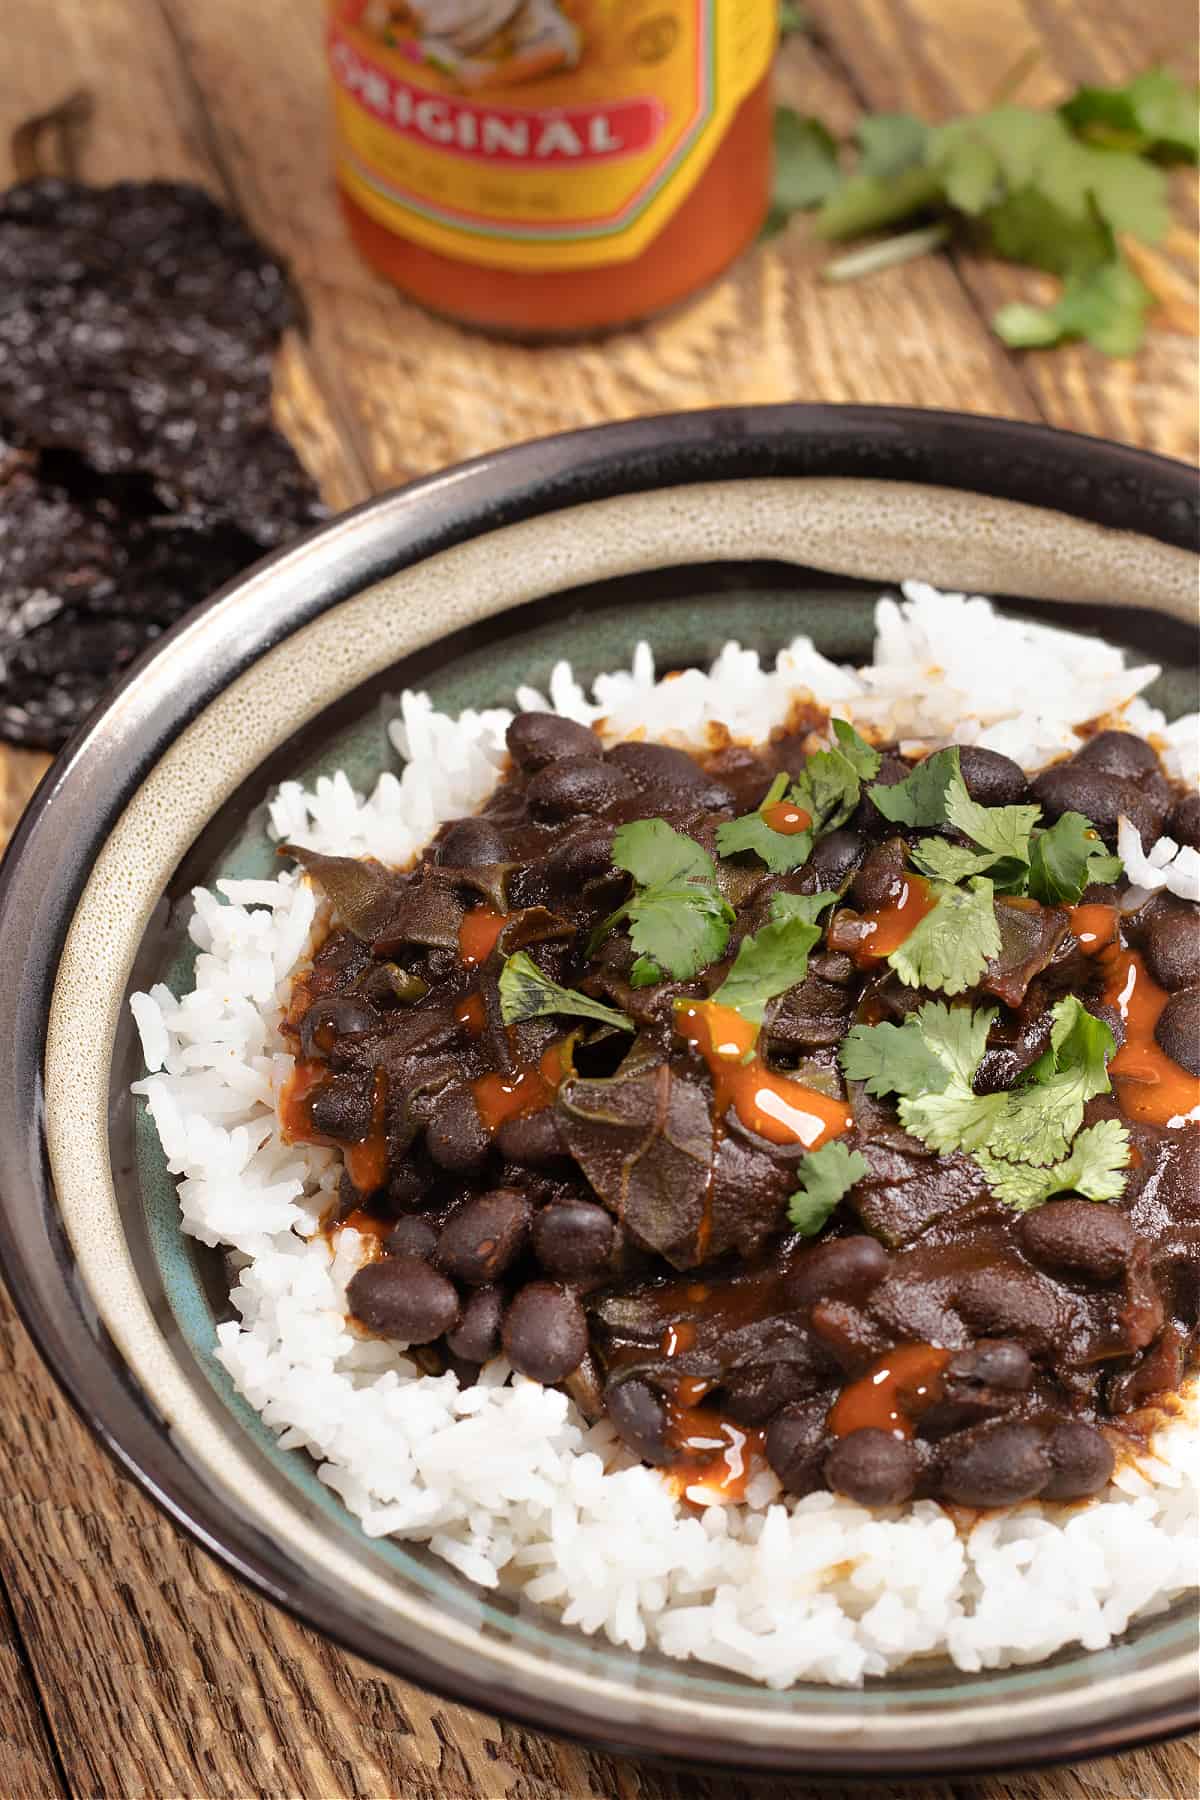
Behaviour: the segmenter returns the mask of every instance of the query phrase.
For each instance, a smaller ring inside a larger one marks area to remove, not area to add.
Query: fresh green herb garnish
[[[782,0],[779,9],[779,25],[781,38],[807,32],[811,27],[811,19],[807,9],[792,0]]]
[[[929,884],[936,903],[886,960],[906,986],[937,989],[953,996],[976,985],[991,960],[1000,954],[1001,940],[993,902],[993,885],[986,877],[973,876],[965,889],[938,882]]]
[[[770,922],[742,941],[729,973],[710,999],[736,1010],[747,1020],[761,1027],[768,1002],[806,979],[809,953],[821,936],[820,913],[837,900],[835,891],[808,896],[779,894],[772,900]]]
[[[1128,1133],[1119,1120],[1107,1119],[1079,1131],[1065,1160],[1042,1168],[998,1159],[986,1151],[977,1151],[974,1155],[998,1198],[1018,1211],[1028,1211],[1060,1192],[1073,1191],[1097,1202],[1117,1199],[1125,1189],[1129,1151]]]
[[[1088,885],[1114,883],[1124,871],[1120,856],[1107,851],[1090,821],[1078,813],[1066,812],[1050,828],[1034,833],[1031,844],[1028,892],[1044,904],[1076,903]]]
[[[723,955],[736,914],[717,889],[715,863],[705,848],[659,819],[643,819],[621,826],[614,835],[613,862],[635,879],[635,894],[597,927],[587,945],[590,956],[610,930],[626,920],[637,957],[630,974],[634,987],[653,985],[667,976],[684,981]]]
[[[931,753],[916,764],[910,774],[901,781],[892,785],[875,784],[868,789],[868,797],[882,816],[892,822],[915,827],[944,825],[947,821],[946,807],[948,788],[956,775],[961,779],[957,746]]]
[[[1200,161],[1197,90],[1163,69],[1150,69],[1120,89],[1081,88],[1057,110],[1040,111],[1007,103],[933,127],[907,114],[881,114],[859,122],[855,165],[846,173],[829,153],[828,135],[818,123],[791,113],[780,139],[795,150],[782,157],[773,216],[776,227],[789,211],[816,207],[816,234],[834,241],[928,219],[928,230],[903,232],[854,255],[856,274],[915,255],[947,240],[955,230],[985,242],[1000,256],[1059,275],[1065,283],[1061,298],[1049,308],[1013,303],[997,312],[993,326],[1010,344],[1032,347],[1082,337],[1111,354],[1129,355],[1140,343],[1151,296],[1123,257],[1119,234],[1158,243],[1169,229],[1168,193],[1159,161]],[[830,279],[846,278],[852,270],[835,261],[825,271]]]
[[[835,141],[822,123],[814,118],[804,117],[789,107],[779,106],[774,114],[774,135],[775,170],[771,204],[762,235],[768,237],[783,229],[792,213],[819,205],[839,184],[841,179]]]
[[[934,753],[916,766],[910,776],[893,787],[872,786],[868,794],[878,810],[891,821],[914,826],[941,825],[952,827],[973,841],[974,848],[933,837],[920,839],[911,852],[913,863],[924,875],[953,884],[986,873],[996,892],[1030,896],[1045,904],[1076,903],[1089,883],[1114,881],[1123,869],[1119,858],[1106,851],[1090,821],[1078,813],[1067,813],[1045,831],[1035,829],[1042,810],[1036,805],[987,807],[971,799],[961,774],[959,748],[952,747]]]
[[[809,1237],[819,1232],[847,1192],[868,1173],[868,1166],[862,1155],[835,1139],[801,1157],[798,1167],[801,1186],[788,1200],[788,1218],[794,1229]]]
[[[1068,1186],[1094,1199],[1114,1198],[1113,1183],[1128,1159],[1129,1135],[1117,1121],[1107,1121],[1116,1128],[1087,1138],[1077,1156],[1073,1148],[1088,1098],[1111,1091],[1106,1065],[1116,1047],[1109,1027],[1088,1013],[1077,998],[1069,995],[1054,1005],[1050,1047],[1017,1085],[1005,1092],[977,1096],[972,1086],[996,1012],[927,1002],[901,1026],[856,1026],[843,1042],[839,1057],[848,1079],[864,1081],[871,1093],[896,1093],[901,1124],[939,1154],[959,1150],[974,1154],[1002,1200],[1025,1208]]]
[[[723,856],[748,851],[758,855],[772,873],[783,874],[800,867],[809,859],[814,844],[847,821],[858,805],[863,781],[877,774],[881,758],[844,720],[833,720],[836,747],[810,754],[800,775],[789,784],[786,774],[777,776],[757,811],[719,826],[716,845]],[[785,799],[810,816],[810,827],[798,833],[775,832],[763,816],[764,809]]]
[[[509,956],[504,963],[498,982],[502,1019],[506,1026],[537,1017],[563,1014],[596,1020],[625,1031],[634,1032],[636,1028],[623,1012],[556,983],[541,970],[526,952],[522,951]]]

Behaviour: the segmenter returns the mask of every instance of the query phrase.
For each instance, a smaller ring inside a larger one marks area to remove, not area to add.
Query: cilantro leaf
[[[908,1018],[902,1026],[886,1022],[872,1026],[860,1025],[853,1027],[843,1041],[839,1051],[839,1060],[848,1079],[865,1082],[868,1093],[879,1096],[894,1092],[904,1096],[943,1092],[950,1078],[951,1070],[926,1040],[919,1013]]]
[[[720,824],[717,831],[717,847],[722,856],[748,852],[758,855],[772,873],[783,874],[800,867],[809,859],[813,845],[812,828],[797,833],[783,833],[771,828],[764,816],[765,809],[781,800],[790,784],[788,774],[782,773],[774,779],[757,811]]]
[[[921,838],[910,852],[910,858],[915,867],[923,874],[937,880],[954,884],[962,882],[975,875],[994,871],[998,860],[992,852],[975,850],[942,838]]]
[[[882,759],[881,754],[865,741],[847,721],[833,718],[832,726],[837,748],[845,759],[850,762],[860,780],[872,779],[878,773]]]
[[[632,944],[640,959],[647,959],[658,969],[664,969],[676,980],[688,980],[724,953],[735,914],[729,904],[715,891],[696,886],[676,885],[650,887],[630,901],[625,909]],[[640,971],[636,964],[633,985],[650,985],[653,978],[644,964]]]
[[[1029,893],[1044,904],[1077,903],[1089,884],[1115,882],[1124,870],[1121,858],[1107,851],[1090,820],[1077,812],[1066,812],[1048,829],[1035,834],[1032,841],[1028,885]]]
[[[972,800],[960,772],[948,784],[946,795],[946,821],[999,860],[1010,860],[1027,865],[1029,858],[1029,841],[1032,830],[1041,813],[1039,805],[986,806]]]
[[[662,979],[664,971],[676,980],[687,980],[724,953],[735,912],[716,888],[716,866],[708,850],[658,818],[625,823],[614,834],[613,861],[632,876],[637,887],[634,895],[593,930],[587,948],[591,956],[605,936],[620,923],[628,921],[631,943],[638,956],[631,972],[632,986],[648,986]]]
[[[1154,302],[1152,294],[1122,259],[1115,259],[1083,273],[1069,274],[1059,299],[1049,306],[1041,307],[1015,301],[997,310],[992,322],[996,333],[1013,348],[1045,348],[1073,339],[1085,339],[1110,356],[1131,356],[1142,343],[1145,315]]]
[[[770,907],[770,919],[776,922],[794,919],[799,919],[809,924],[815,923],[822,912],[837,902],[840,897],[836,889],[810,894],[777,893],[772,897]]]
[[[865,116],[857,124],[855,134],[860,151],[857,173],[859,177],[870,177],[888,180],[923,162],[929,138],[929,128],[913,115],[902,113],[879,113]]]
[[[613,839],[613,861],[615,866],[628,872],[639,886],[659,886],[695,880],[715,885],[716,877],[715,865],[709,852],[691,838],[669,826],[664,820],[653,818],[630,822],[618,828]]]
[[[976,985],[988,962],[1000,954],[1001,941],[993,903],[993,884],[986,876],[975,876],[966,890],[939,883],[931,883],[937,902],[888,958],[889,964],[906,986],[938,989],[952,996]]]
[[[731,970],[710,998],[737,1011],[747,1020],[761,1027],[767,1002],[806,979],[809,951],[821,939],[821,927],[815,915],[837,898],[834,893],[812,896],[777,896],[770,922],[742,940]],[[779,901],[808,901],[808,917],[803,908],[776,907]]]
[[[1069,1190],[1096,1202],[1118,1199],[1126,1185],[1130,1146],[1128,1130],[1119,1120],[1107,1119],[1077,1132],[1068,1157],[1045,1168],[1004,1161],[987,1151],[976,1152],[976,1158],[999,1200],[1019,1211],[1031,1210],[1056,1194]]]
[[[525,951],[507,957],[498,982],[502,1018],[505,1025],[511,1025],[527,1019],[558,1014],[594,1019],[629,1032],[635,1031],[635,1025],[620,1011],[582,994],[563,987],[545,974]]]
[[[770,207],[762,235],[769,237],[780,231],[794,212],[813,208],[827,198],[842,181],[837,146],[827,128],[815,118],[802,115],[787,105],[776,106],[774,118],[774,177]]]
[[[1125,86],[1113,88],[1081,87],[1071,99],[1059,108],[1059,115],[1078,135],[1101,145],[1172,159],[1200,160],[1200,91],[1160,67],[1146,70]]]
[[[913,826],[933,826],[947,823],[946,804],[950,784],[956,778],[961,781],[959,749],[954,745],[925,757],[904,780],[891,786],[876,784],[868,789],[868,797],[883,816],[892,822]]]
[[[783,799],[789,778],[783,774],[776,777],[756,812],[722,824],[717,831],[717,848],[723,856],[747,851],[758,855],[772,873],[783,874],[800,867],[808,860],[815,842],[844,823],[858,805],[862,779],[875,775],[880,765],[880,755],[843,720],[832,721],[836,744],[834,749],[812,753],[790,787],[789,802],[810,816],[810,828],[798,833],[775,832],[763,816],[766,809]]]
[[[807,1237],[818,1233],[841,1200],[854,1184],[868,1173],[868,1166],[862,1155],[835,1139],[800,1157],[798,1169],[801,1186],[788,1200],[788,1216],[792,1227]]]

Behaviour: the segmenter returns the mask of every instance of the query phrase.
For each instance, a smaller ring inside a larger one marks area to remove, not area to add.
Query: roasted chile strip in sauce
[[[342,1147],[359,1206],[350,1218],[388,1259],[387,1231],[414,1212],[403,1243],[437,1242],[453,1220],[453,1248],[429,1252],[456,1283],[464,1309],[483,1271],[506,1312],[504,1348],[516,1367],[565,1384],[580,1403],[607,1410],[637,1455],[660,1465],[671,1486],[736,1500],[765,1461],[794,1494],[822,1485],[825,1460],[881,1433],[918,1472],[919,1493],[953,1498],[965,1463],[1016,1430],[1063,1494],[1090,1492],[1105,1476],[1099,1434],[1141,1441],[1155,1400],[1179,1385],[1195,1335],[1196,1131],[1180,1129],[1200,1084],[1167,1055],[1154,1032],[1172,991],[1162,985],[1162,919],[1153,929],[1102,898],[1070,908],[1072,932],[1032,980],[1020,1009],[1000,1005],[997,1043],[1021,1070],[1045,1049],[1044,1014],[1065,991],[1115,1010],[1126,1030],[1100,1116],[1123,1115],[1132,1132],[1128,1196],[1108,1206],[1062,1196],[1024,1216],[997,1203],[963,1156],[931,1157],[910,1146],[886,1101],[855,1111],[837,1077],[836,1047],[853,1021],[899,1020],[923,996],[901,991],[884,961],[931,909],[929,884],[905,868],[882,905],[836,911],[787,1010],[790,1038],[704,997],[723,967],[676,992],[632,989],[620,932],[591,960],[581,947],[628,891],[609,863],[614,826],[653,816],[710,844],[713,822],[751,811],[783,768],[796,775],[804,755],[793,740],[696,764],[658,746],[629,744],[607,754],[584,726],[527,714],[509,739],[515,767],[478,817],[448,826],[446,869],[505,866],[508,905],[548,909],[571,929],[533,952],[548,976],[634,1018],[636,1038],[556,1016],[509,1028],[504,1058],[480,984],[509,916],[464,887],[455,948],[387,947],[427,990],[415,1003],[370,987],[379,1022],[360,1042],[319,1025],[282,1098],[285,1136],[316,1141],[310,1100],[332,1071],[386,1065],[398,1104],[431,1067],[483,1136],[466,1163],[442,1166],[432,1135],[386,1141],[387,1091],[378,1077],[368,1138]],[[664,1119],[613,1108],[611,1165],[667,1210],[688,1185],[702,1222],[672,1260],[645,1245],[591,1184],[560,1134],[566,1035],[576,1071],[608,1081],[630,1051],[665,1109],[671,1076],[679,1103],[670,1155],[655,1164]],[[801,1156],[837,1138],[868,1154],[869,1172],[811,1238],[788,1231],[786,1205]],[[287,1028],[298,1034],[309,1003],[356,992],[372,955],[337,932],[294,985]],[[840,892],[873,855],[885,870],[901,830],[860,810],[838,836]],[[808,892],[831,881],[820,844],[812,864],[782,879],[735,860],[761,920],[775,890]],[[1063,1474],[1055,1435],[1065,1422],[1091,1433],[1092,1474]],[[590,1403],[565,1362],[552,1369],[551,1341],[593,1365]],[[804,809],[780,801],[766,821],[784,836],[810,829]],[[706,1104],[712,1154],[705,1162],[695,1109]],[[954,1003],[996,1007],[995,995],[981,990]],[[730,1214],[741,1224],[745,1248],[728,1248]],[[421,869],[396,880],[405,894],[426,878]],[[1172,902],[1186,931],[1200,913]],[[465,1229],[482,1202],[479,1241]]]

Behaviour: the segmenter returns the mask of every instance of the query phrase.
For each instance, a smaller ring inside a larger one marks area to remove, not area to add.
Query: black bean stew
[[[1197,846],[1197,804],[1166,781],[1153,748],[1127,732],[1103,732],[1032,782],[1005,756],[961,746],[958,812],[924,827],[881,811],[913,771],[892,749],[859,758],[840,801],[828,804],[803,721],[758,752],[732,746],[702,757],[636,741],[606,751],[591,730],[552,715],[525,714],[509,728],[512,770],[480,814],[447,825],[414,871],[297,853],[333,902],[338,923],[295,985],[288,1023],[299,1059],[282,1111],[291,1138],[341,1146],[346,1163],[337,1217],[368,1233],[373,1252],[348,1289],[360,1325],[418,1346],[422,1367],[450,1367],[466,1381],[499,1350],[524,1375],[563,1386],[590,1419],[606,1413],[631,1452],[676,1476],[736,1496],[764,1457],[793,1495],[824,1487],[873,1505],[932,1495],[969,1506],[1081,1498],[1105,1486],[1123,1444],[1140,1440],[1182,1382],[1197,1340],[1200,1305],[1200,1136],[1186,1117],[1200,1100],[1200,907],[1164,893],[1123,912],[1128,883],[1112,858],[1119,816]],[[944,1123],[920,1124],[939,1083],[982,1133],[1041,1116],[1041,1094],[1073,1115],[1055,1185],[1025,1142],[931,1148]],[[950,965],[977,926],[993,949],[967,985],[896,962],[941,896],[966,922],[932,947]],[[1041,807],[1040,900],[1020,861],[993,854],[985,881],[970,872],[978,844]],[[928,1001],[946,1028],[980,1019],[976,1064],[959,1079],[927,1059]],[[851,1034],[930,1071],[865,1080],[846,1051]],[[1056,849],[1070,834],[1107,880],[1067,897]],[[762,973],[802,917],[816,924],[800,980]],[[652,821],[653,880],[618,865],[614,834]],[[1079,1112],[1062,1037],[1069,1022],[1094,1075]],[[740,998],[730,970],[749,942],[768,993]],[[743,819],[760,849],[720,850],[721,828]],[[1098,1180],[1081,1172],[1084,1143],[1119,1166]],[[785,868],[790,833],[803,860]]]

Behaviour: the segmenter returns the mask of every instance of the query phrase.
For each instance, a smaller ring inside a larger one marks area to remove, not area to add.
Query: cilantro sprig
[[[868,1165],[859,1151],[850,1149],[837,1138],[800,1157],[798,1170],[801,1185],[788,1199],[788,1218],[793,1228],[807,1237],[820,1231],[846,1193],[868,1173]]]
[[[1123,1191],[1130,1137],[1118,1120],[1080,1131],[1086,1101],[1111,1090],[1107,1067],[1116,1045],[1108,1026],[1087,1012],[1076,996],[1067,996],[1054,1005],[1049,1048],[1011,1090],[977,1095],[972,1086],[997,1009],[975,1010],[929,1001],[901,1025],[855,1026],[838,1053],[847,1079],[863,1081],[872,1094],[896,1094],[901,1123],[933,1151],[971,1153],[1000,1199],[1022,1211],[1067,1188],[1095,1200],[1113,1199]]]
[[[625,1031],[634,1032],[636,1028],[630,1019],[617,1009],[557,983],[542,971],[526,952],[522,951],[509,956],[504,963],[498,982],[502,1021],[507,1026],[538,1017],[562,1014],[595,1020]]]
[[[624,824],[614,834],[613,863],[633,876],[635,893],[593,931],[587,948],[590,956],[614,927],[627,922],[633,948],[638,954],[630,976],[633,987],[654,985],[666,976],[685,981],[723,955],[736,914],[718,890],[716,868],[712,857],[704,847],[659,819],[643,819]]]
[[[846,721],[832,720],[835,746],[809,755],[800,774],[792,780],[785,774],[778,775],[756,811],[719,826],[716,845],[723,856],[752,851],[773,874],[785,874],[807,863],[815,843],[846,822],[858,806],[863,782],[878,773],[881,757]],[[809,817],[810,825],[801,832],[782,833],[772,828],[764,815],[767,809],[785,799]]]
[[[821,936],[820,914],[838,899],[835,891],[811,895],[778,894],[772,899],[768,923],[741,941],[732,968],[710,998],[717,1003],[732,1008],[754,1025],[762,1025],[767,1004],[806,978],[809,954]]]
[[[1090,883],[1115,881],[1122,871],[1121,859],[1106,850],[1090,820],[1078,813],[1065,813],[1049,828],[1037,829],[1042,809],[1036,805],[985,806],[971,799],[961,773],[959,748],[954,746],[926,756],[905,780],[891,787],[876,785],[867,790],[874,805],[889,821],[911,826],[949,826],[971,840],[973,847],[934,837],[920,839],[911,852],[915,868],[933,879],[956,884],[986,874],[996,892],[1029,896],[1045,904],[1076,903]]]
[[[928,220],[924,228],[904,230],[826,266],[827,279],[851,279],[946,244],[954,234],[982,241],[1003,258],[1047,271],[1065,281],[1061,298],[1048,308],[1017,302],[999,309],[992,326],[1011,346],[1033,348],[1082,337],[1112,355],[1128,355],[1138,347],[1153,297],[1130,267],[1119,244],[1122,233],[1154,244],[1165,236],[1171,220],[1162,162],[1200,160],[1197,89],[1161,68],[1151,68],[1117,89],[1082,87],[1057,109],[1041,111],[1006,103],[932,127],[909,114],[877,114],[859,121],[854,162],[848,170],[825,127],[786,108],[776,109],[777,184],[770,222],[776,230],[789,212],[816,208],[814,231],[832,241]]]

